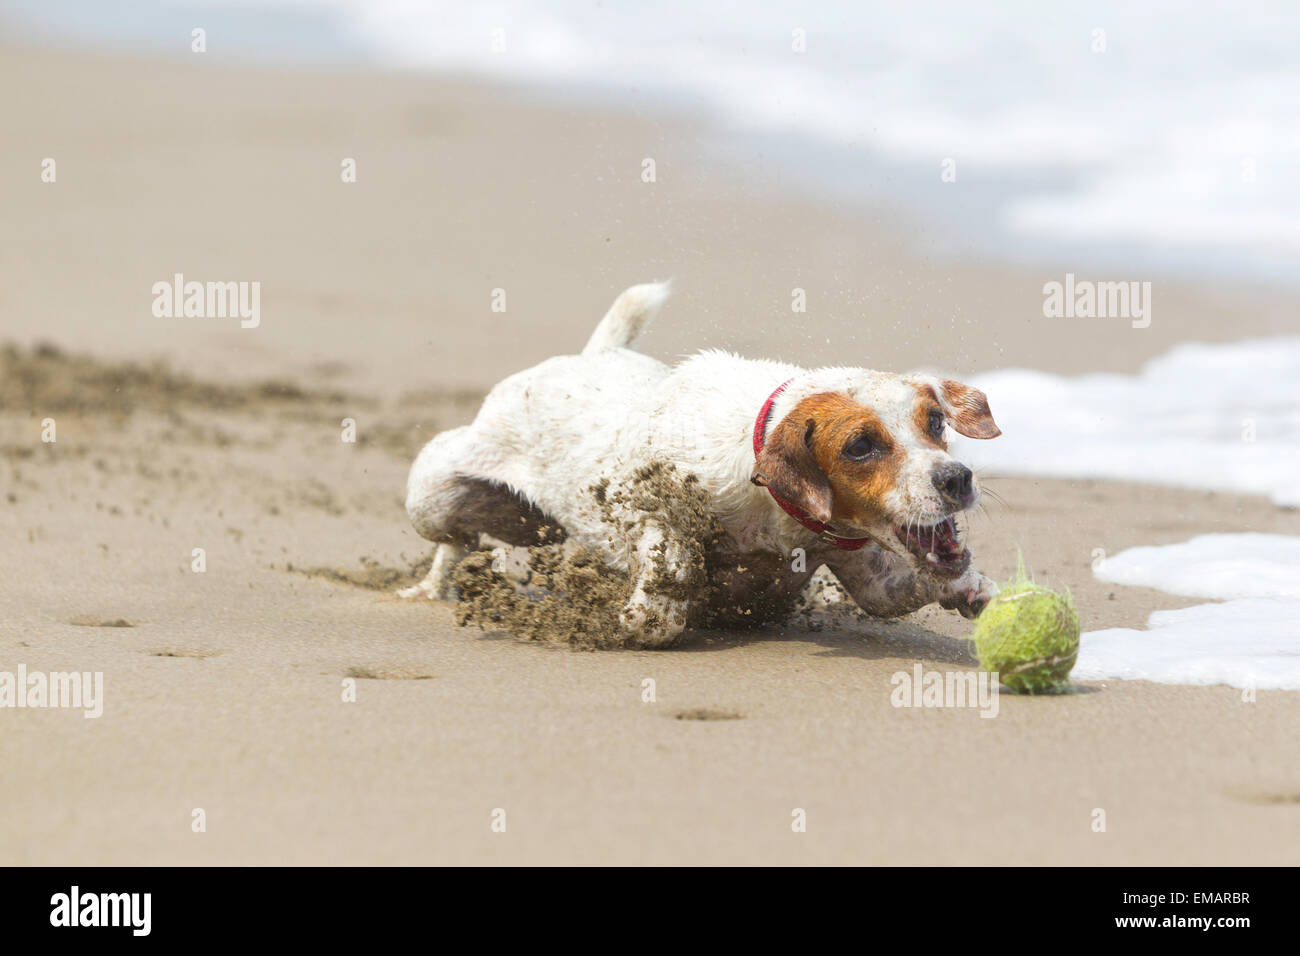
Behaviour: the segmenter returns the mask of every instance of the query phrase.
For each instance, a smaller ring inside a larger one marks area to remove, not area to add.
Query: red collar
[[[872,541],[870,537],[853,538],[837,535],[831,529],[831,525],[815,520],[802,509],[781,497],[768,486],[768,492],[779,507],[807,529],[842,550],[858,550]],[[756,459],[765,445],[765,436],[774,403],[778,397],[794,379],[789,379],[776,388],[762,406],[755,421],[753,432],[753,448]]]

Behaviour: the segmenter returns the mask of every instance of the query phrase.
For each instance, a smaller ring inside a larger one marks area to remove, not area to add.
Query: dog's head
[[[954,516],[978,503],[981,489],[971,470],[948,454],[944,425],[965,436],[986,439],[1000,435],[984,393],[952,380],[924,375],[903,376],[860,370],[847,377],[842,370],[831,370],[824,391],[817,380],[801,382],[798,403],[769,429],[751,478],[844,536],[869,536],[897,553],[911,555],[919,568],[943,576],[959,576],[970,564],[970,555],[959,537]]]

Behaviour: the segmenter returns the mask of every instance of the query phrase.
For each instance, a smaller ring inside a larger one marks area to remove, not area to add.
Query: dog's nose
[[[969,468],[958,462],[948,462],[936,468],[932,474],[932,483],[941,494],[953,504],[964,505],[968,504],[973,495],[973,474]]]

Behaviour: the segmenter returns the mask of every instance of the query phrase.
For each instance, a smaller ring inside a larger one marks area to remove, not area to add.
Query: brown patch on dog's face
[[[912,412],[912,426],[922,442],[942,450],[947,451],[947,444],[944,438],[944,427],[946,416],[934,389],[929,386],[917,386],[920,397]]]
[[[869,528],[889,518],[883,501],[896,485],[903,452],[875,412],[841,393],[818,393],[802,400],[772,431],[754,466],[754,483],[767,486],[784,499],[795,504],[819,521]]]
[[[832,514],[833,492],[827,475],[820,467],[813,451],[813,436],[818,424],[812,410],[805,407],[806,401],[801,403],[769,431],[762,450],[757,456],[751,477],[752,483],[768,488],[779,497],[799,507],[816,521],[829,522]]]

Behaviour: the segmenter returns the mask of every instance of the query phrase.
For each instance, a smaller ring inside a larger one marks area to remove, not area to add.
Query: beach
[[[1001,698],[996,720],[969,709],[893,707],[891,679],[900,672],[973,669],[969,622],[933,607],[893,623],[692,634],[675,650],[584,652],[456,626],[450,604],[397,599],[430,554],[402,510],[406,472],[423,442],[468,420],[495,381],[552,355],[576,351],[619,290],[638,281],[673,279],[674,296],[638,348],[665,361],[708,347],[806,364],[935,369],[959,376],[1018,366],[1058,373],[1131,372],[1182,341],[1225,342],[1295,332],[1296,294],[1268,286],[1155,279],[1153,322],[1044,318],[1042,285],[1067,273],[927,252],[927,225],[894,209],[866,210],[805,195],[763,156],[728,166],[711,150],[698,117],[557,104],[524,90],[465,78],[239,67],[10,46],[0,51],[0,77],[12,92],[0,165],[2,356],[0,670],[103,672],[102,716],[65,709],[1,709],[0,861],[10,864],[1292,864],[1300,831],[1299,694],[1115,680],[1081,683],[1074,695]],[[1143,626],[1150,612],[1199,602],[1094,578],[1094,551],[1179,542],[1206,532],[1300,533],[1300,513],[1252,496],[1132,483],[983,475],[1001,499],[971,521],[971,547],[984,573],[1005,581],[1020,549],[1038,579],[1072,591],[1085,630]],[[155,315],[153,287],[178,275],[196,281],[260,283],[259,321]],[[807,312],[791,312],[793,289],[806,292]],[[806,811],[807,832],[791,832],[793,811]]]

